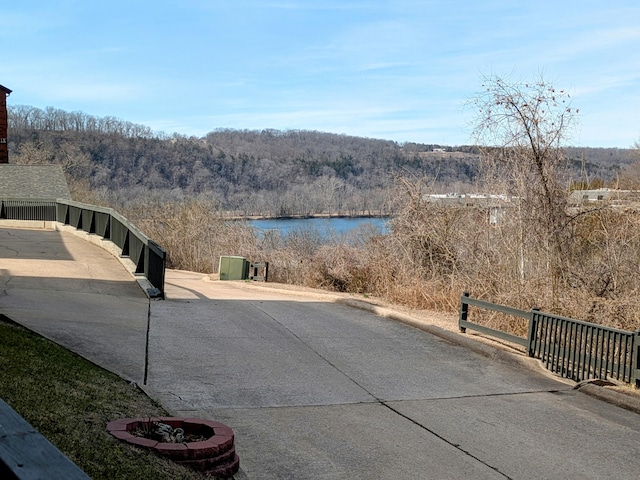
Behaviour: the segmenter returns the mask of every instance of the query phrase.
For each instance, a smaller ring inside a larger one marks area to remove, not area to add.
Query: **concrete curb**
[[[640,398],[628,395],[591,383],[587,383],[582,385],[578,384],[575,388],[581,392],[606,402],[617,406],[635,413],[640,414]]]

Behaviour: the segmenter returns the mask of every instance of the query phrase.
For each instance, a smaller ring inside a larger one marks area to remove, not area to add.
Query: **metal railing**
[[[101,207],[68,200],[58,199],[54,201],[39,199],[24,199],[6,198],[0,200],[0,219],[21,220],[55,221],[98,236],[113,243],[119,248],[121,257],[130,259],[135,266],[135,274],[144,276],[158,292],[156,296],[164,297],[164,288],[166,257],[166,252],[158,245],[145,235],[124,217],[111,208]]]
[[[612,379],[640,386],[640,331],[632,332],[612,328],[541,312],[535,308],[530,311],[524,311],[472,298],[466,292],[462,295],[459,322],[459,328],[463,333],[470,329],[523,346],[529,356],[541,360],[547,369],[564,377],[578,382],[589,379]],[[492,311],[527,319],[528,323],[528,333],[526,338],[510,334],[506,332],[469,321],[469,305]]]
[[[467,328],[478,331],[485,334],[499,338],[506,341],[520,345],[526,348],[528,346],[527,339],[496,329],[468,321],[468,309],[469,305],[476,306],[488,310],[494,311],[513,316],[529,319],[531,314],[526,311],[516,309],[511,307],[499,305],[477,299],[470,298],[468,293],[465,292],[462,296],[459,323],[459,328],[462,333],[465,333]]]
[[[578,381],[594,378],[601,379],[611,378],[628,383],[637,378],[634,371],[634,346],[636,342],[637,333],[610,328],[572,319],[565,318],[536,311],[531,311],[531,318],[528,351],[529,356],[540,359],[548,369],[566,378]]]
[[[41,201],[30,199],[0,199],[0,219],[25,220],[56,221],[56,201]]]

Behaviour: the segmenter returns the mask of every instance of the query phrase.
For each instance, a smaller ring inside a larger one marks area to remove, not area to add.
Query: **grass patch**
[[[166,416],[167,412],[137,388],[121,378],[102,369],[60,346],[18,325],[5,321],[0,317],[0,396],[16,411],[93,479],[131,479],[152,478],[175,479],[202,479],[202,476],[148,452],[129,445],[114,438],[106,430],[106,424],[115,419],[127,417]]]

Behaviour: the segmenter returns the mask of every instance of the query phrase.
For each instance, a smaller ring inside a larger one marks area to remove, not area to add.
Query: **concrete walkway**
[[[260,288],[253,284],[211,281],[205,275],[168,270],[166,278],[166,300],[149,303],[116,259],[68,233],[0,229],[0,311],[119,374],[143,384],[145,373],[145,348],[149,321],[147,392],[176,415],[197,416],[221,421],[234,428],[242,470],[238,478],[263,479],[356,479],[636,478],[640,462],[640,416],[586,396],[565,383],[515,362],[504,361],[507,356],[486,357],[401,323],[322,299],[327,297]]]
[[[149,301],[132,277],[115,258],[104,250],[70,233],[42,230],[0,228],[0,312],[12,319],[129,380],[142,383],[144,375],[146,335]]]

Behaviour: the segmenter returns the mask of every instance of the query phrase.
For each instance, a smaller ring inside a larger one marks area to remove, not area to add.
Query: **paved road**
[[[171,270],[167,274],[167,301],[152,301],[150,311],[148,391],[175,414],[211,418],[228,424],[235,430],[242,469],[240,479],[423,479],[637,478],[640,465],[640,416],[587,396],[540,372],[477,354],[409,326],[314,297],[270,291],[241,283],[205,281],[202,275]],[[100,265],[112,265],[115,260],[101,257],[97,247],[78,244],[66,234],[52,233],[45,242],[39,240],[41,273],[23,270],[19,252],[48,232],[11,231],[22,240],[11,243],[4,230],[0,232],[0,281],[5,286],[0,301],[0,312],[53,336],[51,325],[64,325],[62,338],[78,351],[104,365],[105,346],[113,341],[112,362],[106,361],[108,368],[135,379],[141,379],[146,313],[134,296],[109,290],[127,284],[126,277],[101,281],[97,272],[89,273],[92,295],[102,287],[107,288],[93,313],[109,310],[99,322],[70,316],[76,297],[81,307],[89,301],[74,291],[88,288],[82,280],[65,283],[47,281],[51,274],[60,279],[69,259],[88,265],[100,256]],[[41,297],[50,303],[64,292],[66,318],[53,309],[35,306]],[[117,346],[130,324],[129,349]],[[63,244],[62,254],[46,254],[55,243]],[[111,339],[104,323],[112,322],[114,335]],[[75,331],[82,341],[75,342],[69,333]],[[32,305],[21,309],[18,304],[28,300]],[[56,296],[46,293],[55,285]]]

